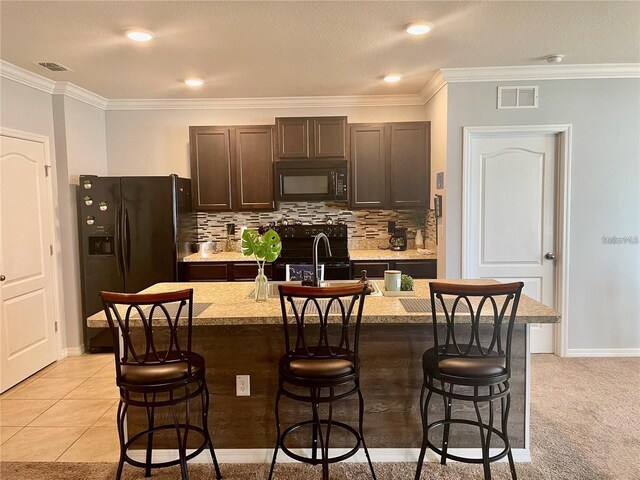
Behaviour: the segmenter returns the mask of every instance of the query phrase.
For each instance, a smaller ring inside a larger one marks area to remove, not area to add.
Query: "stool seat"
[[[121,383],[125,385],[146,386],[162,385],[181,381],[196,377],[201,376],[204,371],[205,362],[202,356],[193,352],[181,354],[183,358],[175,352],[168,353],[165,351],[158,352],[158,357],[167,359],[166,363],[147,363],[138,365],[124,364],[121,367]]]
[[[430,348],[423,355],[423,368],[433,376],[444,375],[463,378],[486,378],[503,376],[507,374],[506,361],[504,357],[499,355],[494,352],[484,357],[478,348],[474,346],[470,349],[469,353],[465,355],[458,355],[455,347],[451,345],[445,352],[441,347],[439,355],[437,348]]]
[[[353,362],[345,359],[334,358],[320,359],[310,359],[293,359],[288,362],[289,370],[290,374],[297,377],[306,378],[332,379],[345,376],[351,375],[355,373],[355,368]]]

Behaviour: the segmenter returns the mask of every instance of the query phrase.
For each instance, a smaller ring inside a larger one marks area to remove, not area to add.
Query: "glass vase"
[[[420,249],[424,248],[424,241],[421,229],[417,229],[416,231],[415,240],[415,247],[416,249]]]
[[[268,280],[264,273],[264,268],[258,268],[258,274],[255,279],[255,285],[254,296],[256,302],[262,302],[267,301],[268,297]]]

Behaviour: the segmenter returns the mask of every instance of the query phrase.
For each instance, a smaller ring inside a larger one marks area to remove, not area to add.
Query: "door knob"
[[[5,281],[6,279],[7,278],[3,275],[0,275],[0,281]]]
[[[548,260],[554,260],[555,258],[555,254],[551,252],[549,252],[545,254],[545,258]]]

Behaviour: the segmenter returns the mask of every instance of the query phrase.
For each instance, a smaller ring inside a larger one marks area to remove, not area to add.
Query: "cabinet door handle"
[[[549,252],[545,254],[545,259],[550,260],[554,260],[556,257],[554,253],[550,252]]]
[[[5,275],[0,275],[0,282],[3,281],[7,280],[6,279]]]

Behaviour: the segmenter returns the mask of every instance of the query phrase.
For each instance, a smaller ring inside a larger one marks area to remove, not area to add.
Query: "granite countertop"
[[[187,256],[182,259],[183,262],[236,262],[247,261],[255,262],[255,258],[252,256],[245,256],[240,252],[232,251],[230,252],[223,252],[203,254],[199,253],[195,253]]]
[[[377,249],[349,249],[349,253],[351,261],[374,260],[428,260],[437,259],[437,254],[428,254],[424,255],[419,253],[414,249],[403,251],[396,251]],[[221,252],[205,254],[195,253],[183,258],[182,262],[230,262],[255,261],[252,256],[248,257],[244,256],[241,252]]]
[[[194,292],[194,304],[209,304],[204,310],[193,318],[193,325],[253,325],[282,324],[279,298],[271,298],[266,302],[256,302],[247,296],[254,290],[254,282],[196,282],[178,283],[160,283],[143,290],[143,293],[158,293],[193,288]],[[399,297],[367,297],[364,304],[362,323],[392,324],[431,323],[431,313],[408,313],[403,306]],[[522,294],[516,323],[556,323],[560,321],[560,314],[552,309]],[[88,327],[107,327],[105,312],[99,312],[87,318]],[[416,298],[429,299],[428,280],[415,280]],[[454,280],[460,283],[482,284],[495,283],[495,280]],[[439,314],[438,319],[444,323],[445,319],[443,314]],[[381,287],[382,281],[376,281]],[[135,326],[135,320],[130,323]]]

